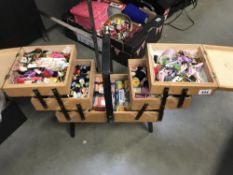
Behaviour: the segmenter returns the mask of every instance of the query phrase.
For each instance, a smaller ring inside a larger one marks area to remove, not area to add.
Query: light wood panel
[[[5,82],[5,79],[11,68],[16,58],[17,53],[20,51],[20,48],[13,48],[11,49],[4,49],[0,50],[0,67],[1,65],[0,72],[0,89],[2,88]]]
[[[71,119],[70,121],[67,120],[62,112],[57,111],[56,114],[56,116],[58,120],[58,122],[63,123],[68,123],[72,122],[77,123],[106,123],[107,121],[106,113],[104,112],[91,111],[89,112],[84,112],[85,118],[85,120],[81,120],[79,113],[78,113],[75,111],[69,112],[69,115]]]
[[[104,112],[95,111],[85,112],[84,114],[86,119],[85,120],[81,120],[79,113],[75,111],[71,111],[73,112],[69,112],[69,113],[71,120],[69,121],[67,120],[62,112],[56,112],[56,116],[59,122],[64,123],[68,123],[72,122],[77,123],[106,123],[107,121],[106,113],[103,111]],[[137,114],[137,112],[127,111],[124,111],[120,112],[114,112],[114,122],[121,123],[134,123],[154,122],[158,121],[158,112],[144,112],[140,119],[139,120],[135,120],[135,118]]]
[[[233,47],[216,46],[206,45],[205,44],[204,48],[206,52],[208,59],[212,67],[218,83],[219,89],[233,91]]]

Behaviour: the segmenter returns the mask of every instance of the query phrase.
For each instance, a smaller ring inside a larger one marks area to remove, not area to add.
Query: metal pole
[[[111,85],[110,72],[110,56],[110,39],[109,35],[104,35],[103,40],[102,60],[102,74],[103,78],[104,94],[106,106],[106,109],[107,119],[109,123],[114,121],[114,117],[112,101]]]
[[[89,15],[91,27],[92,33],[92,37],[94,45],[95,53],[95,62],[97,66],[96,68],[97,72],[100,70],[101,70],[99,57],[98,44],[97,40],[97,36],[95,28],[95,23],[93,15],[93,10],[91,0],[87,0],[88,8]]]

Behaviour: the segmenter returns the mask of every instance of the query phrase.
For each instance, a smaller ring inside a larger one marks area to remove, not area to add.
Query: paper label
[[[124,89],[120,89],[122,90],[119,90],[119,104],[123,104],[125,101],[125,94]]]
[[[210,95],[212,93],[212,89],[201,89],[203,90],[199,90],[198,95]]]
[[[161,18],[159,17],[155,19],[156,22],[160,22],[161,20]]]

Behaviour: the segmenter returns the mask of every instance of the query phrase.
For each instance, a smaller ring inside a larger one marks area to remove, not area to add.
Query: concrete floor
[[[52,112],[36,112],[31,105],[28,99],[19,99],[18,102],[28,119],[10,138],[0,145],[0,175],[50,175],[54,174],[59,175],[72,175],[76,174],[85,175],[97,174],[102,175],[129,174],[139,175],[143,174],[152,175],[166,175],[170,174],[185,175],[189,174],[196,175],[214,175],[233,174],[232,164],[233,135],[233,93],[227,92],[218,92],[213,96],[208,97],[198,96],[194,97],[190,108],[186,110],[176,110],[166,111],[164,119],[161,123],[154,124],[154,133],[149,134],[143,125],[139,124],[78,124],[76,130],[76,136],[74,139],[70,138],[66,130],[66,126],[61,124],[57,123]],[[211,0],[202,0],[195,10],[188,10],[190,14],[195,21],[195,26],[185,32],[177,31],[169,27],[165,27],[160,42],[195,43],[207,43],[221,45],[228,45],[233,46],[233,34],[232,11],[233,1],[229,0]],[[64,36],[60,29],[54,29],[49,34],[51,41],[46,43],[42,40],[38,40],[33,44],[71,43],[75,43]],[[77,45],[79,58],[93,58],[94,55],[92,51],[76,43]],[[185,18],[181,18],[175,23],[178,25],[185,25],[189,23]],[[126,67],[115,64],[115,71],[127,70]]]

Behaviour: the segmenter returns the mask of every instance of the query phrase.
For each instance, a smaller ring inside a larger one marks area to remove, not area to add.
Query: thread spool
[[[141,82],[146,76],[146,71],[143,67],[143,69],[137,70],[136,72],[136,76]]]

